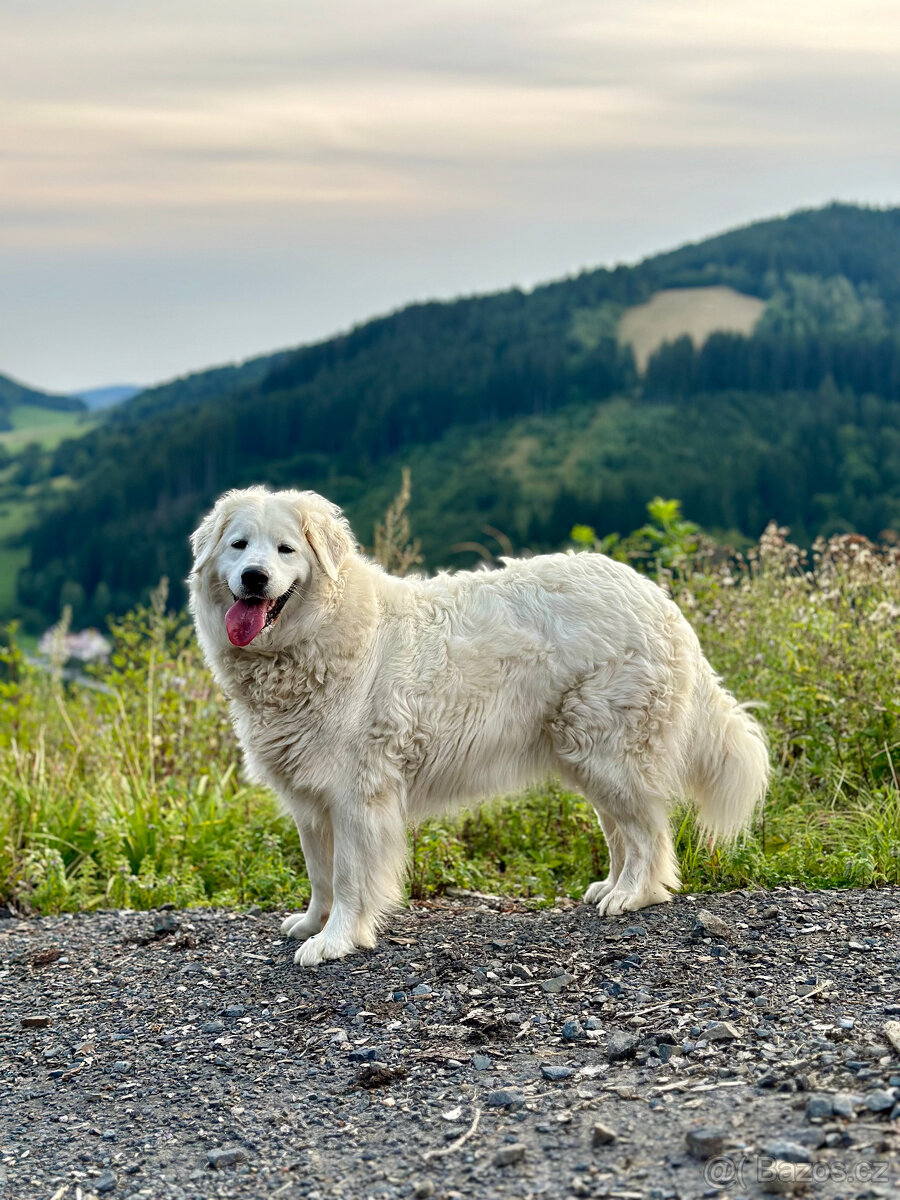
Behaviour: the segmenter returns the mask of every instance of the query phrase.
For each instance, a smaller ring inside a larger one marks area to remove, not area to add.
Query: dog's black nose
[[[246,591],[253,595],[262,596],[268,584],[268,575],[263,571],[256,569],[248,569],[243,572],[241,576],[242,583]]]

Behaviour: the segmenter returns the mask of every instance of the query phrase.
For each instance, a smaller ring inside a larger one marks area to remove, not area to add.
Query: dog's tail
[[[747,824],[765,796],[769,777],[769,757],[765,733],[746,707],[741,705],[722,685],[705,660],[696,686],[695,733],[689,775],[689,793],[693,796],[703,831],[715,839],[728,840],[737,835]]]

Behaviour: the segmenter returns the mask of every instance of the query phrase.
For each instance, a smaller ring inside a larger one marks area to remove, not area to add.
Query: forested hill
[[[573,522],[584,521],[605,532],[639,525],[647,500],[658,492],[682,498],[687,515],[709,528],[756,535],[769,517],[792,526],[800,539],[840,527],[873,535],[900,522],[900,211],[834,206],[750,226],[628,267],[592,271],[532,290],[416,305],[314,346],[192,376],[127,401],[100,429],[55,451],[51,473],[72,479],[64,507],[48,509],[28,537],[32,563],[19,577],[19,597],[24,610],[54,616],[63,601],[73,602],[79,623],[129,605],[167,573],[178,601],[189,564],[186,537],[205,507],[225,488],[253,482],[317,488],[345,506],[360,538],[371,541],[373,523],[398,483],[401,464],[413,466],[412,519],[430,565],[471,563],[473,552],[453,550],[457,543],[485,540],[485,526],[500,529],[517,548],[548,549],[564,544]],[[657,348],[640,376],[630,347],[620,339],[620,319],[663,289],[693,289],[691,295],[757,297],[758,321],[746,330],[676,339]]]
[[[0,375],[0,431],[12,429],[14,422],[13,415],[15,410],[25,407],[32,407],[64,411],[83,411],[86,407],[82,401],[76,398],[45,393],[26,386],[4,375]]]

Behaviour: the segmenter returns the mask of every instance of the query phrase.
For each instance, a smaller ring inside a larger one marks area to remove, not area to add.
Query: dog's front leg
[[[343,957],[358,947],[374,947],[379,923],[387,912],[402,900],[407,847],[402,797],[391,789],[370,799],[355,795],[340,798],[330,805],[333,843],[332,907],[324,929],[309,938],[296,952],[294,962],[306,966]]]
[[[311,889],[310,902],[305,913],[288,915],[281,927],[282,933],[297,940],[304,940],[320,932],[325,924],[332,907],[333,853],[333,836],[330,822],[327,818],[319,825],[304,824],[298,817],[297,825]]]

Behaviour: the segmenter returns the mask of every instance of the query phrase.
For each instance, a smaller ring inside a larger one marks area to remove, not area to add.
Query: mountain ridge
[[[106,409],[129,400],[146,389],[142,386],[130,384],[112,384],[79,390],[70,394],[82,400],[90,410]]]
[[[218,491],[252,482],[315,487],[345,505],[364,541],[372,524],[371,496],[386,492],[384,474],[415,458],[413,519],[432,566],[462,561],[428,525],[431,493],[445,495],[444,514],[458,514],[456,543],[479,538],[485,525],[508,526],[518,544],[540,549],[558,546],[575,520],[587,520],[603,532],[640,519],[645,502],[658,492],[696,498],[693,519],[753,536],[769,516],[798,526],[806,537],[841,522],[870,533],[900,521],[900,450],[891,442],[900,382],[900,210],[833,205],[760,222],[644,260],[632,267],[599,268],[530,289],[410,305],[323,341],[172,381],[126,401],[93,433],[57,448],[50,471],[78,485],[27,534],[31,563],[19,576],[20,604],[50,614],[66,596],[96,615],[95,591],[118,609],[140,597],[164,573],[179,581],[187,570],[186,534]],[[762,317],[751,335],[714,333],[700,347],[681,337],[650,354],[644,375],[617,336],[622,314],[665,288],[712,287],[728,287],[764,302]],[[566,476],[566,455],[550,455],[552,439],[580,436],[578,411],[602,417],[593,477],[587,461],[579,493]],[[545,443],[548,475],[541,475],[539,444],[522,471],[520,450],[495,461],[490,450],[502,431]],[[721,478],[723,453],[735,458],[729,479]],[[800,482],[791,489],[792,455]],[[731,498],[716,507],[716,491]],[[859,431],[853,446],[844,429]],[[814,462],[807,449],[821,442]]]
[[[85,410],[85,403],[74,397],[50,393],[28,386],[5,374],[0,374],[0,430],[12,428],[11,414],[13,409],[24,406],[61,411],[81,412]]]

